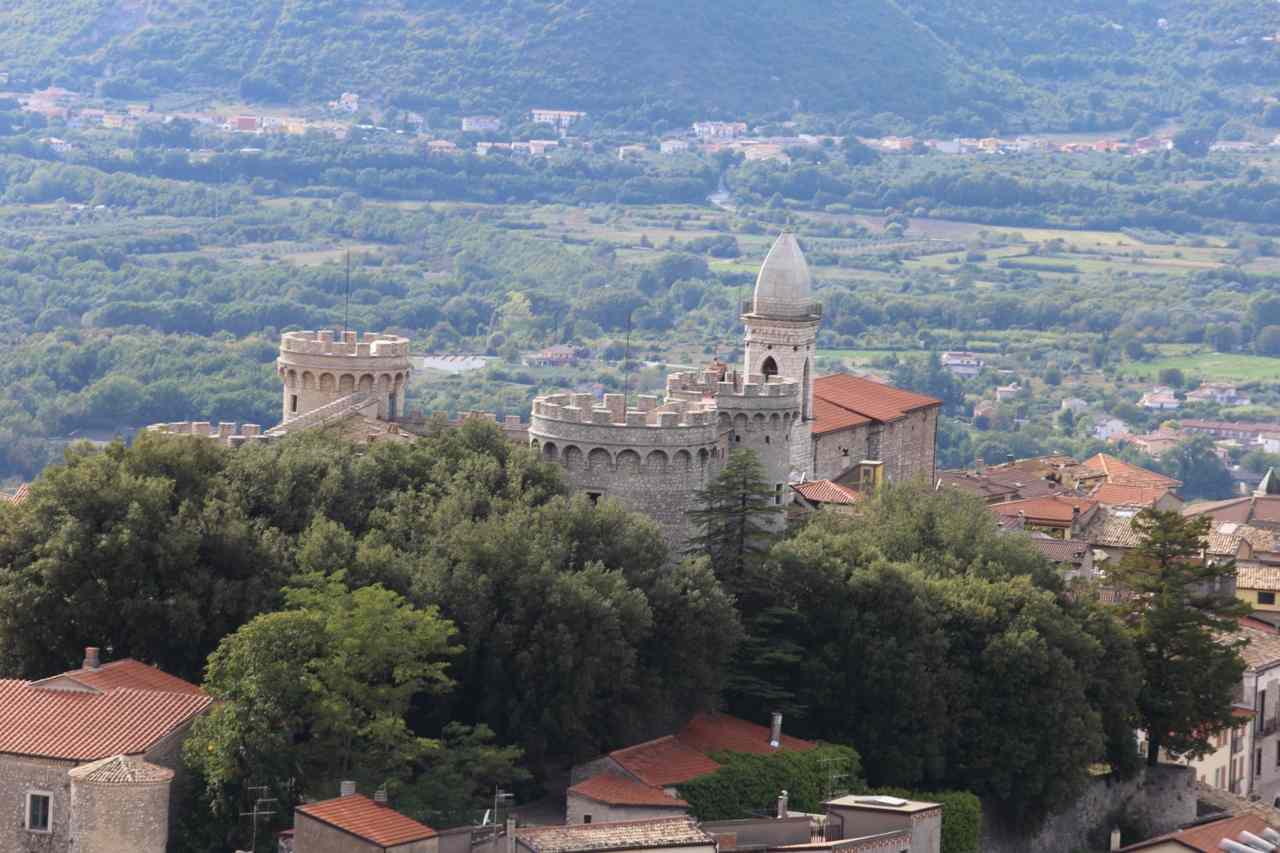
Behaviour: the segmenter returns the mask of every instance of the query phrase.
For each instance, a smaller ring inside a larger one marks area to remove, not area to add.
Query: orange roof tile
[[[834,403],[815,397],[812,404],[813,408],[813,432],[817,434],[833,432],[838,430],[870,423],[872,419],[864,415],[845,409]]]
[[[608,753],[616,763],[645,783],[654,786],[662,786],[676,784],[716,771],[721,766],[701,752],[681,742],[675,736],[669,735],[650,741]]]
[[[5,753],[82,761],[91,761],[120,754],[131,755],[142,753],[204,711],[212,701],[202,693],[171,692],[118,687],[101,692],[84,690],[43,688],[26,681],[0,679],[0,753]]]
[[[1260,836],[1268,826],[1262,817],[1252,814],[1247,814],[1214,821],[1153,838],[1121,848],[1121,853],[1128,851],[1138,851],[1171,842],[1198,853],[1220,853],[1220,842],[1224,839],[1238,840],[1241,832],[1246,831]]]
[[[638,806],[666,806],[674,808],[688,806],[687,802],[667,794],[664,790],[629,779],[616,773],[606,772],[592,777],[568,789],[568,793],[579,795],[598,802],[611,805]]]
[[[431,837],[437,834],[435,830],[363,795],[356,794],[296,807],[298,812],[342,830],[384,848],[405,844]]]
[[[1013,516],[1024,515],[1027,520],[1033,523],[1057,523],[1068,524],[1072,522],[1077,507],[1081,515],[1087,513],[1098,504],[1093,500],[1063,495],[1052,495],[1037,498],[1009,501],[992,505],[991,510],[1001,516]]]
[[[1108,483],[1123,485],[1152,486],[1163,486],[1169,489],[1175,489],[1182,485],[1181,481],[1134,465],[1109,454],[1099,453],[1080,464],[1101,471],[1106,475]]]
[[[845,428],[853,424],[843,422],[852,414],[884,422],[895,421],[916,410],[942,405],[941,401],[935,398],[847,374],[835,374],[815,379],[814,396],[814,417],[813,434],[820,434]],[[829,405],[819,407],[819,400]],[[837,410],[843,410],[844,415],[838,414]]]
[[[770,754],[777,751],[769,745],[770,731],[768,727],[725,714],[702,713],[694,716],[677,735],[681,742],[704,753],[711,754],[727,751],[758,754]],[[783,734],[780,743],[781,750],[805,751],[817,748],[817,743]]]
[[[84,668],[67,672],[34,683],[35,687],[50,686],[67,679],[91,689],[105,691],[117,688],[131,688],[164,692],[204,694],[200,687],[142,662],[129,658],[107,663],[95,669]]]
[[[864,499],[863,494],[840,484],[827,480],[817,480],[792,485],[792,488],[806,499],[814,503],[849,504],[856,504]]]
[[[13,494],[0,494],[0,501],[8,502],[14,504],[22,503],[29,496],[30,485],[27,483],[22,483]]]
[[[1095,500],[1105,505],[1149,507],[1154,505],[1162,498],[1170,493],[1171,489],[1165,486],[1153,485],[1144,485],[1104,482],[1095,489],[1091,496]]]

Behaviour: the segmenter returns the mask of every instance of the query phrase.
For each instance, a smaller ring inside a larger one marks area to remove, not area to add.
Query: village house
[[[564,344],[558,344],[547,347],[539,352],[526,354],[522,361],[526,366],[537,367],[564,367],[576,365],[580,357],[580,352],[578,348]]]
[[[660,142],[660,153],[665,155],[684,152],[689,150],[690,146],[689,141],[682,139],[665,139]]]
[[[833,374],[817,378],[813,385],[813,418],[811,455],[803,468],[812,479],[836,480],[850,486],[847,476],[865,460],[877,460],[884,464],[875,474],[887,482],[909,482],[914,479],[934,483],[934,446],[941,403],[938,399],[848,374]]]
[[[647,851],[651,853],[717,853],[716,840],[700,828],[692,818],[684,815],[664,818],[607,823],[588,823],[560,826],[521,827],[515,831],[515,853],[603,853],[607,851]]]
[[[1089,409],[1090,405],[1086,400],[1076,397],[1070,397],[1062,400],[1059,406],[1060,411],[1070,411],[1074,415],[1078,416],[1083,414]]]
[[[986,364],[979,355],[969,352],[943,352],[940,357],[940,365],[954,375],[964,377],[972,377],[978,375]]]
[[[1207,383],[1186,394],[1186,401],[1191,402],[1211,402],[1227,406],[1249,406],[1252,400],[1247,396],[1239,392],[1236,386],[1223,383]]]
[[[432,828],[396,811],[388,805],[384,792],[378,792],[373,799],[356,793],[354,782],[342,782],[338,798],[298,806],[295,810],[293,829],[281,834],[279,846],[280,853],[439,853],[438,833]]]
[[[464,116],[461,121],[461,130],[465,133],[469,132],[474,133],[491,133],[499,131],[501,127],[501,121],[498,117],[489,115]]]
[[[530,119],[533,123],[550,125],[563,133],[580,120],[586,117],[586,113],[581,111],[535,108],[530,111]]]
[[[1045,456],[1011,461],[997,465],[986,466],[980,462],[975,470],[951,470],[941,472],[936,484],[938,488],[952,488],[980,498],[989,504],[1061,494],[1075,495],[1080,465],[1073,458],[1065,456]]]
[[[746,134],[748,125],[744,122],[733,122],[703,121],[692,124],[693,135],[698,139],[704,141],[726,140],[735,139]]]
[[[645,145],[639,144],[620,145],[617,151],[618,157],[621,160],[638,159],[643,157],[648,150]]]
[[[1159,456],[1177,447],[1187,437],[1179,430],[1163,426],[1155,432],[1143,435],[1130,435],[1123,438],[1124,442],[1133,446],[1150,456]]]
[[[0,851],[38,849],[64,853],[164,853],[172,820],[171,800],[182,777],[181,745],[193,720],[207,710],[212,700],[197,686],[129,658],[103,664],[97,647],[88,647],[81,668],[34,682],[0,678]]]
[[[1162,411],[1177,410],[1182,404],[1172,389],[1164,386],[1158,386],[1147,392],[1140,398],[1138,405],[1149,410]]]
[[[1022,389],[1020,385],[1016,382],[1004,386],[1000,386],[995,389],[995,394],[997,403],[1001,403],[1013,400],[1021,393]]]
[[[1095,423],[1093,430],[1094,437],[1100,440],[1109,441],[1128,435],[1132,431],[1132,427],[1127,423],[1119,418],[1109,417]]]
[[[1098,502],[1089,499],[1061,494],[1056,494],[1035,498],[1009,501],[991,505],[990,510],[999,516],[1016,517],[1022,520],[1022,529],[1043,532],[1057,539],[1076,539],[1093,519],[1098,510]]]
[[[791,509],[797,519],[809,513],[824,509],[851,515],[855,506],[866,499],[867,493],[830,480],[817,480],[792,484],[791,488],[794,493],[794,499]]]
[[[1034,532],[1030,537],[1032,545],[1054,564],[1064,578],[1090,580],[1095,577],[1093,550],[1089,543],[1081,539],[1059,539],[1044,533]]]
[[[1280,424],[1260,422],[1246,422],[1191,419],[1179,419],[1179,425],[1183,432],[1208,434],[1217,439],[1236,439],[1246,446],[1259,443],[1261,435],[1268,433],[1273,433],[1280,429]]]

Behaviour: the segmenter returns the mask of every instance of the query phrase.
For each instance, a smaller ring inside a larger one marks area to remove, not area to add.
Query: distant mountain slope
[[[763,114],[772,111],[891,111],[915,117],[942,112],[957,101],[1002,97],[1012,87],[964,69],[951,47],[912,22],[892,0],[558,0],[73,0],[11,0],[17,11],[0,15],[0,51],[15,74],[135,96],[210,87],[241,87],[246,95],[280,100],[330,98],[347,89],[428,105],[494,110],[540,104],[601,110],[668,104],[680,111]]]

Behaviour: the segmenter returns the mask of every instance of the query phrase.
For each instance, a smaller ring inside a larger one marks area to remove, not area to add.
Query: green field
[[[1200,353],[1164,358],[1148,362],[1130,362],[1125,364],[1125,373],[1154,380],[1162,369],[1179,368],[1188,377],[1194,376],[1209,380],[1241,382],[1280,382],[1280,358],[1242,354],[1208,353]]]

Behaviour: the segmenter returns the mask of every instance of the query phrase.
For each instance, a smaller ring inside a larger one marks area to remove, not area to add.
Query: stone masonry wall
[[[137,784],[96,783],[73,779],[71,785],[72,818],[71,822],[75,853],[164,853],[169,835],[169,807],[170,785],[169,781]]]
[[[1081,796],[1060,813],[1050,816],[1035,834],[1029,837],[1002,825],[989,806],[984,808],[982,853],[1075,853],[1080,850],[1106,850],[1110,831],[1118,825],[1142,827],[1142,838],[1123,838],[1125,844],[1174,830],[1196,818],[1197,790],[1194,769],[1173,765],[1160,765],[1126,781],[1118,782],[1107,777],[1093,779]]]
[[[70,780],[68,772],[76,763],[0,755],[0,851],[7,853],[66,853],[70,848]],[[52,832],[47,834],[30,832],[25,828],[27,795],[31,791],[48,792],[51,796],[51,814]]]
[[[866,424],[813,437],[813,449],[814,463],[805,470],[808,478],[812,480],[824,479],[833,480],[867,458],[870,427]]]

